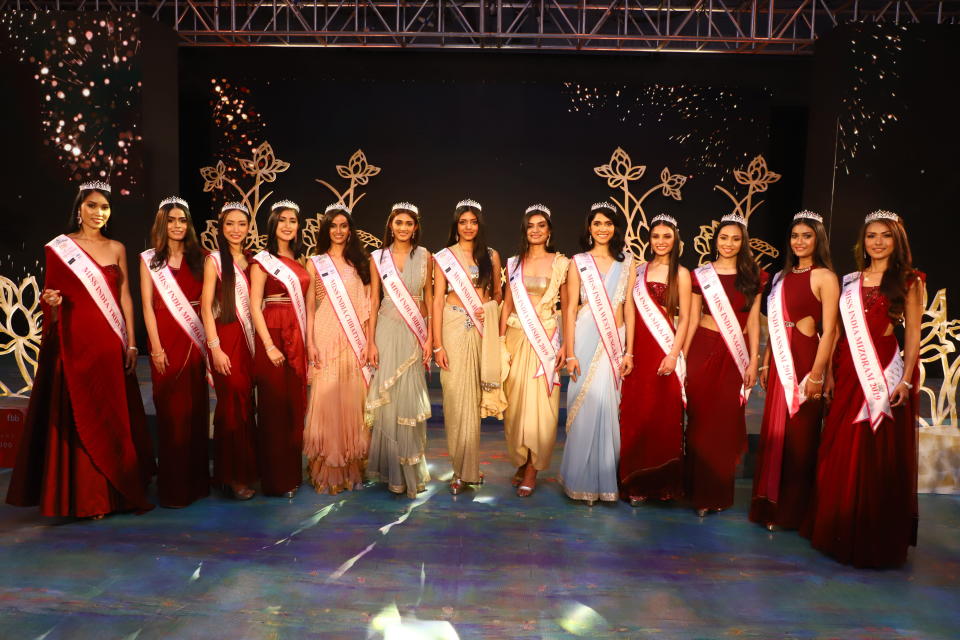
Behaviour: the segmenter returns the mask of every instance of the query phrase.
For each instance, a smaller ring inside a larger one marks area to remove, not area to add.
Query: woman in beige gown
[[[522,220],[520,253],[508,261],[508,282],[500,322],[506,373],[503,385],[507,401],[504,422],[508,453],[513,464],[518,467],[513,481],[519,497],[529,497],[535,488],[537,473],[549,467],[555,442],[559,413],[560,386],[556,371],[565,360],[560,338],[562,324],[558,303],[566,299],[565,283],[569,259],[558,252],[551,242],[552,224],[549,209],[542,205],[532,205],[525,213]],[[550,338],[555,355],[549,369],[543,366],[526,333],[516,310],[516,303],[511,285],[513,278],[520,280],[545,334]]]
[[[449,490],[455,495],[461,492],[466,484],[480,484],[484,480],[479,468],[480,422],[483,417],[494,416],[501,418],[505,402],[501,385],[497,306],[501,298],[499,253],[486,247],[485,230],[480,204],[471,200],[463,200],[456,207],[446,249],[435,255],[434,303],[433,316],[434,358],[441,371],[444,420],[453,475]],[[465,304],[449,285],[442,266],[442,253],[449,250],[462,270],[466,271],[483,307],[475,316],[482,326],[477,326],[465,309]]]
[[[304,451],[308,460],[308,476],[317,492],[335,495],[341,491],[361,488],[370,437],[364,422],[364,403],[367,390],[362,368],[366,365],[364,356],[357,358],[318,272],[314,257],[307,264],[316,306],[313,324],[308,334],[308,355],[311,380],[304,436]],[[370,277],[368,257],[357,235],[350,212],[342,205],[330,205],[317,233],[317,255],[328,255],[337,269],[364,333],[369,317],[368,288]]]

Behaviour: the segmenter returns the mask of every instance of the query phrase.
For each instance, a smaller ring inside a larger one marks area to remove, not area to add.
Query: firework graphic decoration
[[[70,180],[102,179],[111,183],[116,194],[128,195],[137,182],[141,162],[138,151],[141,140],[139,118],[141,102],[141,81],[136,62],[140,47],[136,14],[114,15],[91,15],[9,10],[0,15],[0,44],[34,70],[34,78],[40,86],[39,114],[44,142],[56,154],[58,162]]]

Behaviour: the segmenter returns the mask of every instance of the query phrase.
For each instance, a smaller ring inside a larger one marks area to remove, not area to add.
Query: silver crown
[[[656,222],[661,221],[667,222],[678,228],[679,226],[677,220],[673,217],[669,215],[665,214],[659,214],[652,218],[649,224],[649,228],[652,229]]]
[[[413,213],[414,215],[419,216],[419,210],[417,206],[411,203],[407,202],[399,202],[392,205],[391,212],[399,210],[409,211]]]
[[[868,223],[879,220],[889,220],[897,222],[901,220],[897,214],[893,212],[885,210],[877,210],[866,216],[864,222]]]
[[[299,205],[294,202],[290,200],[281,200],[274,203],[271,207],[271,212],[280,209],[291,209],[299,213],[300,209]]]
[[[817,222],[823,223],[823,217],[818,214],[808,210],[803,210],[794,215],[793,220],[808,219],[813,220]]]
[[[457,209],[464,207],[468,207],[476,209],[478,211],[482,211],[482,207],[479,202],[472,199],[464,199],[459,202],[456,206]]]
[[[538,212],[544,214],[549,218],[551,217],[551,212],[549,208],[542,204],[538,204],[530,205],[525,211],[525,215],[534,212]]]
[[[103,191],[108,193],[112,192],[111,186],[107,183],[102,181],[90,181],[79,184],[79,191],[96,190]]]
[[[177,205],[186,209],[190,209],[188,203],[183,199],[179,197],[175,196],[170,196],[161,201],[158,207],[158,209],[168,205]]]
[[[591,205],[591,212],[604,208],[612,210],[616,210],[613,204],[607,201],[603,201],[601,202],[596,202]]]
[[[348,215],[352,214],[351,213],[350,209],[342,202],[332,204],[328,205],[325,209],[325,215],[330,213],[332,211],[342,211]]]
[[[725,215],[721,217],[720,222],[721,225],[728,222],[731,222],[739,224],[745,227],[748,225],[747,220],[742,216],[738,214],[734,213],[730,213]]]
[[[249,216],[249,211],[246,205],[245,206],[242,202],[238,202],[228,202],[223,205],[221,209],[221,214],[231,210],[237,210],[241,211]]]

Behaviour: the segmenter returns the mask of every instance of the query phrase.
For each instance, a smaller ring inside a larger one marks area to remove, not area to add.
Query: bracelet
[[[440,347],[433,349],[433,353],[438,353],[442,350],[444,350],[444,348],[445,347],[441,346]]]
[[[672,354],[673,353],[669,353],[664,357],[669,357],[675,359],[675,361],[678,357]]]
[[[269,352],[272,350],[277,350],[277,347],[273,344],[270,345],[265,348],[266,353],[267,352]]]
[[[622,355],[624,358],[628,357],[633,358],[634,356],[634,354],[630,353],[626,353]]]
[[[207,342],[207,346],[211,349],[219,347],[221,343],[219,337]]]
[[[761,371],[766,370],[770,367],[767,365],[763,365],[758,368],[758,371]]]
[[[140,353],[139,352],[136,346],[131,346],[127,348],[127,351],[132,351],[136,354]]]
[[[905,385],[906,386],[908,390],[912,390],[914,385],[909,382],[908,382],[905,380],[901,380],[901,383]]]
[[[576,356],[571,356],[573,357],[567,357],[566,360],[568,362],[574,360],[578,359],[577,358]]]
[[[165,352],[162,348],[161,350],[155,353],[150,352],[152,353],[149,354],[151,358],[159,357],[165,354]]]
[[[809,378],[809,382],[816,384],[823,384],[825,380],[825,376],[817,380],[811,377]]]

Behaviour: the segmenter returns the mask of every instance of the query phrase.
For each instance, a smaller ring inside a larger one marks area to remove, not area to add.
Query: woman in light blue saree
[[[592,205],[580,243],[585,251],[571,259],[567,280],[567,308],[564,312],[564,352],[571,379],[567,391],[567,433],[559,479],[568,497],[592,504],[597,500],[615,502],[618,498],[617,474],[620,446],[619,413],[621,379],[633,369],[633,356],[622,347],[633,343],[633,316],[628,316],[624,322],[623,303],[636,278],[630,254],[624,254],[623,220],[612,204],[605,202]]]

